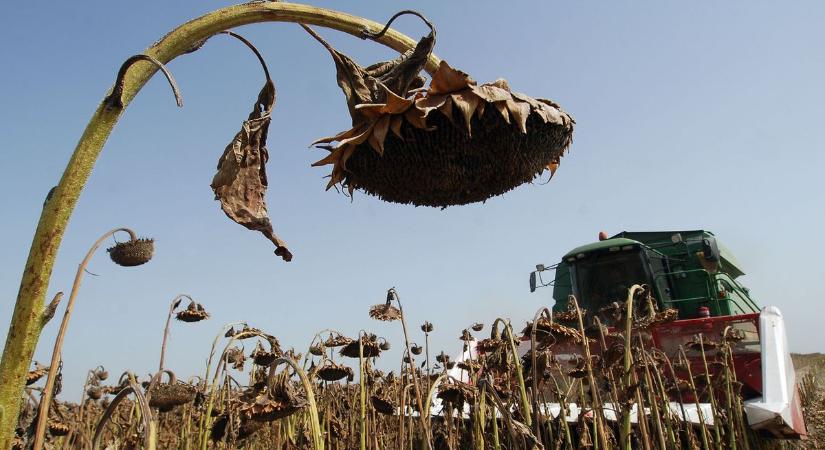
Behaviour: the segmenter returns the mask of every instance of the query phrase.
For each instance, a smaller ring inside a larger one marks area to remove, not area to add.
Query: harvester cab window
[[[590,257],[577,260],[575,264],[575,277],[577,290],[582,302],[590,311],[594,312],[614,302],[625,302],[628,289],[635,284],[649,284],[649,278],[641,253],[637,251],[624,251],[590,255]]]

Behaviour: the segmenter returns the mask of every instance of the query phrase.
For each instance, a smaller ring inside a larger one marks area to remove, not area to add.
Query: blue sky
[[[433,348],[455,352],[461,328],[505,315],[518,325],[552,302],[550,289],[529,294],[526,276],[536,262],[553,264],[570,248],[596,239],[599,230],[709,229],[734,252],[748,274],[742,280],[760,304],[777,304],[787,316],[791,348],[799,352],[825,351],[822,324],[823,189],[825,93],[824,4],[819,2],[769,3],[756,2],[595,4],[578,2],[386,2],[316,3],[383,22],[397,10],[414,6],[438,26],[437,54],[483,83],[504,76],[515,90],[558,101],[577,121],[572,149],[549,185],[527,185],[481,204],[443,210],[386,204],[360,193],[351,201],[324,187],[328,168],[310,168],[325,152],[308,148],[310,141],[345,130],[350,122],[329,55],[294,24],[262,24],[237,30],[256,44],[267,59],[279,93],[269,139],[269,209],[276,228],[296,256],[292,263],[280,262],[266,239],[227,220],[209,187],[218,157],[248,113],[263,79],[254,57],[234,39],[215,38],[195,54],[183,56],[169,65],[181,87],[186,107],[177,109],[162,76],[151,80],[115,129],[81,197],[61,247],[48,296],[69,288],[77,265],[94,239],[111,228],[125,225],[157,240],[156,259],[133,270],[116,267],[101,250],[82,286],[64,350],[67,396],[79,396],[84,371],[101,363],[115,374],[127,368],[145,374],[156,367],[166,309],[176,293],[188,293],[204,304],[214,317],[197,325],[174,323],[167,366],[185,375],[202,372],[212,338],[222,323],[243,319],[278,336],[284,345],[304,349],[315,331],[329,326],[351,334],[366,328],[394,342],[387,365],[395,368],[402,344],[399,326],[371,321],[366,312],[392,285],[398,289],[414,331],[425,319],[434,323]],[[120,63],[187,19],[228,4],[213,2],[146,2],[17,3],[7,6],[0,49],[0,112],[2,232],[0,238],[0,328],[5,336],[23,267],[44,196],[57,181],[89,117],[112,82]],[[320,30],[331,43],[364,64],[395,57],[389,49],[329,30]],[[36,359],[47,362],[59,319],[44,331]],[[425,27],[410,16],[394,25],[415,38],[425,33]]]

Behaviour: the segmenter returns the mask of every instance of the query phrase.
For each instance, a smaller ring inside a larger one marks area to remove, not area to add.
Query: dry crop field
[[[60,182],[47,196],[23,275],[0,370],[0,446],[18,449],[331,449],[335,450],[550,449],[737,449],[814,448],[825,444],[825,394],[821,387],[825,362],[820,355],[797,355],[799,386],[811,436],[804,442],[780,441],[751,430],[745,417],[743,387],[733,368],[734,347],[745,338],[734,329],[696,335],[693,341],[667,353],[652,346],[651,331],[678,318],[676,309],[658,310],[649,288],[633,286],[624,302],[614,302],[609,327],[582,309],[572,295],[564,312],[541,308],[530,323],[512,323],[507,317],[455,331],[455,348],[430,348],[430,336],[438,323],[408,324],[397,291],[389,289],[385,303],[362,306],[376,326],[353,336],[325,328],[301,348],[283,348],[278,336],[245,321],[216,326],[215,339],[201,345],[206,364],[199,373],[177,373],[165,357],[172,323],[224,322],[185,294],[170,303],[157,372],[110,374],[103,365],[89,369],[83,386],[64,386],[60,370],[72,357],[61,353],[69,319],[86,266],[97,248],[116,233],[127,232],[130,239],[109,249],[110,257],[121,266],[137,266],[152,259],[154,244],[126,228],[113,229],[96,241],[78,268],[49,363],[29,365],[43,327],[56,313],[62,294],[45,304],[52,268],[70,216],[110,133],[131,101],[157,71],[166,77],[178,106],[183,105],[179,87],[166,65],[178,56],[197,52],[216,36],[233,38],[254,54],[264,79],[249,113],[219,156],[210,186],[224,214],[234,222],[265,237],[285,262],[294,258],[285,241],[275,233],[267,208],[267,139],[277,92],[266,61],[253,43],[229,29],[258,22],[295,22],[331,57],[353,127],[312,143],[327,154],[312,166],[331,166],[326,187],[351,195],[356,189],[390,203],[443,208],[481,202],[544,176],[552,177],[572,144],[575,121],[557,102],[514,91],[503,77],[484,84],[434,54],[436,27],[419,12],[404,10],[382,23],[330,10],[283,2],[254,1],[210,12],[171,31],[142,52],[126,59],[79,141]],[[330,28],[390,47],[400,54],[396,58],[362,66],[327,42],[315,28]],[[417,16],[429,32],[417,41],[389,28],[402,15]],[[394,326],[403,328],[404,342],[390,342],[381,335]],[[385,361],[390,346],[403,348],[401,361]],[[65,400],[66,392],[83,392],[79,403]]]
[[[455,362],[447,353],[429,348],[429,335],[436,326],[428,322],[409,328],[395,290],[389,290],[386,303],[363,308],[376,322],[375,333],[390,326],[402,326],[406,341],[391,343],[371,331],[348,337],[332,329],[321,330],[304,349],[283,349],[276,337],[245,323],[227,323],[203,350],[209,361],[201,374],[176,374],[162,361],[167,342],[165,335],[159,369],[152,377],[139,377],[132,373],[110,374],[101,366],[88,371],[81,404],[63,401],[57,395],[45,423],[45,448],[282,449],[423,449],[722,448],[815,448],[822,443],[824,393],[820,381],[825,375],[825,358],[821,355],[794,355],[811,437],[805,442],[778,441],[753,433],[746,425],[738,383],[731,368],[731,346],[738,336],[700,336],[676,355],[666,355],[646,344],[649,329],[673,319],[670,311],[657,311],[644,292],[637,293],[632,315],[621,314],[625,327],[584,326],[583,314],[572,297],[568,312],[539,311],[535,320],[515,328],[504,318],[489,324],[476,324],[457,332],[456,348],[475,346],[474,358]],[[20,421],[15,448],[27,448],[34,439],[38,413],[37,394],[48,370],[39,365],[29,373],[26,403]],[[667,401],[677,397],[686,402],[710,403],[713,426],[683,422]],[[205,308],[184,295],[173,300],[168,317],[184,322],[199,322],[210,318]],[[399,367],[387,372],[375,368],[390,345],[403,345],[404,360],[379,364]],[[692,373],[687,354],[702,354],[706,367],[722,366],[721,375],[711,376],[708,370]],[[577,350],[583,356],[567,360],[555,356]],[[60,385],[59,371],[55,393],[82,388]],[[548,415],[544,403],[557,403],[559,408]],[[649,412],[636,421],[635,410],[641,406]],[[465,370],[468,377],[455,377],[455,367]],[[596,348],[607,349],[598,355],[589,353]],[[519,357],[519,345],[528,352]]]

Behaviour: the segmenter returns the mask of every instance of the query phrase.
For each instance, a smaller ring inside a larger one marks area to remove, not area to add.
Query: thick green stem
[[[45,204],[32,243],[21,282],[0,365],[0,408],[4,413],[0,415],[0,448],[10,448],[13,439],[26,375],[42,329],[43,306],[55,259],[70,217],[102,148],[125,108],[158,69],[157,65],[144,61],[139,61],[133,65],[124,78],[122,97],[123,107],[113,107],[106,101],[101,102],[84,131],[51,198]],[[274,2],[254,2],[219,9],[183,24],[165,36],[143,53],[165,64],[196,47],[198,43],[221,31],[247,24],[265,22],[292,22],[331,28],[361,37],[364,30],[379,31],[384,25],[366,19],[330,10],[297,4]],[[416,41],[394,30],[390,30],[375,41],[401,52],[415,48]],[[432,73],[441,61],[432,54],[425,68]]]

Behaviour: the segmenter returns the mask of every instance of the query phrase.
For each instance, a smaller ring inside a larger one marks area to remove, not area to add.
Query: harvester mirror
[[[536,271],[540,272],[546,270],[546,268],[544,264],[536,264]]]
[[[702,246],[702,250],[704,255],[704,259],[708,261],[717,262],[720,260],[720,254],[716,239],[712,237],[708,237],[703,239]]]
[[[530,273],[529,282],[530,287],[530,291],[531,293],[535,292],[537,286],[536,273],[535,271]]]

